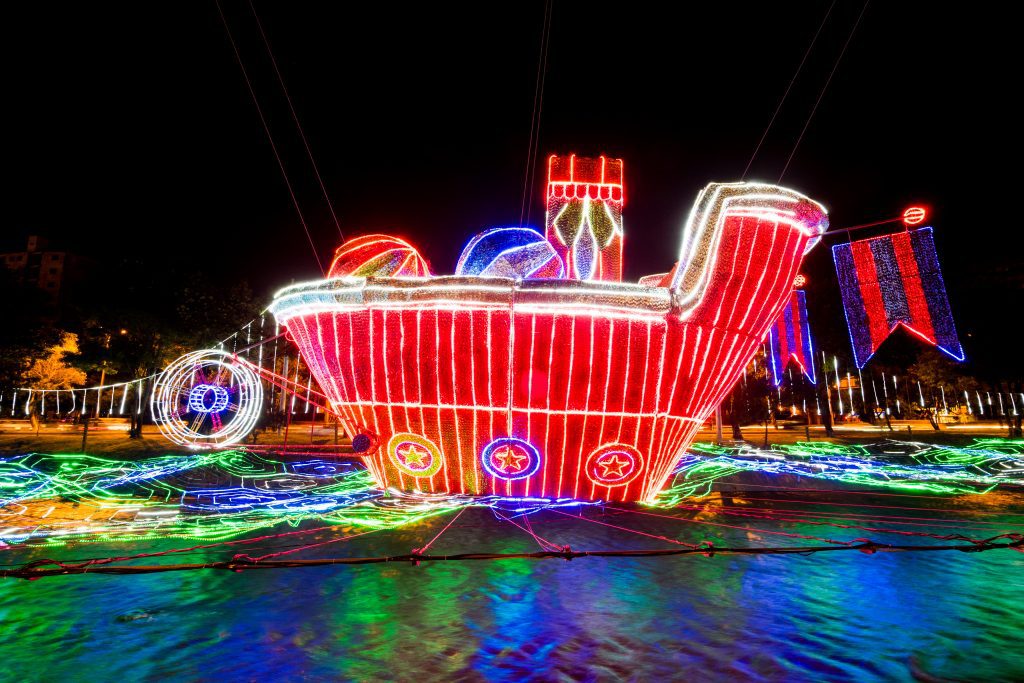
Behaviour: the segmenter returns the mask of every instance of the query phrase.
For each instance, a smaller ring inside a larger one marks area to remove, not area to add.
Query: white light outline
[[[246,363],[223,351],[207,349],[188,353],[174,361],[156,378],[151,403],[152,418],[165,438],[179,445],[194,449],[217,448],[240,442],[251,432],[257,421],[263,406],[263,389],[259,376]],[[219,372],[229,371],[237,381],[238,402],[234,417],[230,422],[209,434],[202,434],[184,423],[176,413],[181,389],[195,377],[197,366],[201,368],[217,367]]]

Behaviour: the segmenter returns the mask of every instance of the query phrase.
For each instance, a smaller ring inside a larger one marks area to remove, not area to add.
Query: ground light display
[[[278,458],[239,449],[128,462],[83,455],[28,455],[0,460],[1,541],[6,552],[28,547],[164,538],[228,543],[259,532],[295,538],[301,548],[314,547],[300,542],[303,535],[345,529],[356,535],[413,525],[429,518],[457,513],[465,507],[486,508],[515,526],[530,528],[530,516],[541,511],[566,511],[581,507],[604,509],[613,501],[582,502],[565,499],[417,495],[377,489],[368,471],[355,460]],[[844,446],[820,441],[765,449],[696,444],[675,468],[670,485],[642,509],[667,513],[706,503],[704,499],[730,481],[758,488],[758,481],[770,484],[799,479],[809,491],[821,485],[845,485],[861,490],[946,495],[985,494],[1024,483],[1024,443],[982,438],[966,449],[892,441],[866,446]],[[728,514],[744,516],[752,511],[741,505]],[[739,475],[761,475],[756,481]],[[335,542],[350,536],[342,532]]]

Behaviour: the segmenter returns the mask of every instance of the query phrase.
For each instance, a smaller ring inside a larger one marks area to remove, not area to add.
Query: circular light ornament
[[[456,266],[455,274],[465,276],[523,278],[561,278],[564,274],[564,266],[557,252],[541,233],[531,228],[523,227],[505,227],[486,230],[475,236],[465,247]]]
[[[525,440],[513,437],[502,437],[494,440],[485,446],[481,453],[481,462],[484,469],[490,476],[506,481],[513,481],[527,478],[537,473],[541,464],[541,457],[537,448]]]
[[[174,443],[195,449],[224,447],[239,442],[251,432],[263,408],[263,388],[258,374],[251,366],[224,352],[216,350],[200,350],[184,355],[173,362],[157,377],[151,402],[151,410],[154,421],[164,436]]]
[[[392,277],[407,276],[422,277],[430,275],[427,263],[413,246],[401,239],[387,235],[373,234],[352,238],[337,249],[327,275],[328,278],[354,277]]]
[[[905,225],[910,226],[917,225],[923,222],[926,217],[926,210],[921,207],[911,207],[906,209],[903,215],[903,221]]]
[[[613,443],[602,446],[595,450],[588,458],[585,465],[585,471],[590,480],[600,486],[614,487],[626,485],[638,476],[643,466],[643,458],[639,451],[634,447],[624,444]]]
[[[389,441],[386,449],[390,460],[401,473],[414,478],[427,478],[431,477],[439,472],[443,463],[443,456],[438,447],[430,440],[422,436],[411,433],[396,433]]]
[[[802,274],[797,274],[794,279],[793,284],[794,288],[803,288],[807,283],[807,277]]]

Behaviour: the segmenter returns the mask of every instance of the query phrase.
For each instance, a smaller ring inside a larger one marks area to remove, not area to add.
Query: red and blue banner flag
[[[768,345],[769,365],[774,385],[778,386],[782,383],[784,372],[790,360],[795,362],[812,383],[816,382],[813,361],[813,348],[808,321],[805,292],[801,290],[794,290],[788,303],[780,316],[769,330]]]
[[[862,368],[890,334],[900,325],[956,360],[964,360],[964,354],[957,335],[938,261],[931,227],[918,229],[833,246],[833,254],[857,367]]]

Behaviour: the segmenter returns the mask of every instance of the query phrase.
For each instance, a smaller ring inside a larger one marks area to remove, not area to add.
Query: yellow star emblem
[[[401,457],[407,466],[415,466],[414,469],[425,469],[424,459],[431,455],[416,444],[407,443],[396,449],[397,454]]]

